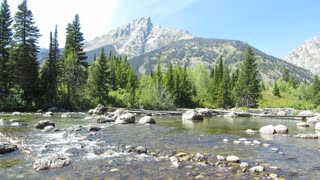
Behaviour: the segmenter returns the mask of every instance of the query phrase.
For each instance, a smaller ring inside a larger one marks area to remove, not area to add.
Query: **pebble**
[[[285,155],[285,153],[283,152],[279,152],[280,155]]]
[[[278,148],[271,148],[271,151],[276,152],[280,151],[279,150]]]
[[[241,168],[245,168],[249,167],[249,164],[246,162],[242,162],[240,165]]]
[[[232,142],[235,144],[240,144],[242,142],[235,140]]]
[[[250,145],[251,143],[251,141],[244,141],[243,143],[246,145]]]
[[[118,168],[114,168],[109,171],[111,172],[118,172],[120,170]]]
[[[265,147],[269,147],[271,145],[266,143],[262,145]]]
[[[269,174],[269,177],[273,179],[279,178],[278,177],[278,175],[273,173]]]
[[[248,170],[252,173],[257,172],[263,172],[264,171],[264,167],[262,166],[255,166],[251,168]]]
[[[236,156],[232,155],[231,156],[227,156],[226,160],[230,162],[235,162],[236,163],[240,162],[240,158]]]
[[[224,161],[225,159],[225,157],[220,155],[217,155],[217,159],[220,161]]]
[[[229,141],[229,139],[223,139],[224,144],[225,143],[228,143]]]
[[[239,141],[248,141],[247,138],[240,138]]]

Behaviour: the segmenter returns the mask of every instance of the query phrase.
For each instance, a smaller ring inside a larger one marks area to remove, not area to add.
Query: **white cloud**
[[[36,24],[40,30],[42,36],[40,39],[40,47],[47,47],[49,42],[49,33],[54,30],[56,24],[58,26],[59,42],[60,46],[63,46],[65,42],[65,30],[67,24],[73,21],[75,14],[79,14],[81,26],[81,30],[84,34],[85,40],[90,40],[97,36],[105,33],[110,30],[114,14],[118,4],[118,0],[60,0],[28,0],[28,7],[33,13]],[[22,2],[18,0],[7,0],[11,7],[12,16],[14,16],[18,5]]]

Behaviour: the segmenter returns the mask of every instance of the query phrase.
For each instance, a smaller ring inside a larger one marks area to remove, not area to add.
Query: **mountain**
[[[168,63],[190,66],[195,66],[199,64],[203,64],[208,67],[210,67],[216,63],[220,55],[222,56],[225,63],[229,65],[231,69],[235,69],[241,67],[241,61],[249,44],[241,41],[232,40],[214,39],[194,38],[192,39],[178,41],[156,50],[133,58],[128,61],[131,64],[135,71],[141,74],[148,73],[153,69],[155,69],[157,64],[159,61],[164,67],[165,70]],[[253,48],[259,71],[260,71],[260,77],[266,82],[271,83],[280,76],[284,69],[288,68],[292,74],[294,74],[298,79],[303,80],[301,79],[311,80],[312,74],[308,71],[302,68],[272,56],[268,55],[257,49]]]
[[[84,44],[84,50],[89,51],[100,48],[107,45],[112,45],[116,51],[120,54],[125,54],[129,58],[137,56],[151,51],[160,48],[178,40],[189,39],[194,38],[190,33],[183,31],[177,30],[173,28],[163,28],[159,25],[153,25],[151,21],[150,17],[144,17],[137,20],[132,21],[126,25],[118,28],[116,30],[112,30],[106,34],[95,38],[93,40],[89,41]]]
[[[286,61],[291,63],[309,70],[313,73],[316,74],[320,75],[320,37],[315,37],[313,38],[305,41],[304,44],[299,47],[296,48],[285,57],[283,59]]]

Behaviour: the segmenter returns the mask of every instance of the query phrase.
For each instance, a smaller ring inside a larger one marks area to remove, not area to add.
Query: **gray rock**
[[[263,166],[255,166],[251,168],[250,167],[249,172],[253,173],[258,172],[263,172],[265,170]]]
[[[294,137],[305,139],[317,139],[320,137],[316,134],[299,134]]]
[[[317,122],[315,125],[315,130],[320,130],[320,122]]]
[[[107,107],[103,106],[105,105],[99,104],[93,109],[90,109],[88,112],[88,114],[91,114],[89,115],[94,114],[101,115],[106,113],[108,111]]]
[[[53,131],[54,128],[55,130],[55,127],[50,125],[49,126],[45,126],[43,130],[41,131],[44,132],[48,132]]]
[[[309,127],[309,123],[305,122],[300,122],[296,124],[296,126],[301,127]]]
[[[183,112],[182,119],[187,120],[203,120],[203,116],[195,110],[190,110],[186,111],[184,114]]]
[[[285,126],[280,124],[275,126],[274,127],[275,132],[280,134],[284,134],[288,133],[288,128]]]
[[[205,160],[205,159],[204,155],[200,154],[201,153],[196,153],[193,157],[192,159],[195,161],[200,161],[198,162],[203,161]]]
[[[204,117],[211,117],[212,115],[211,111],[207,108],[197,108],[196,110],[199,114],[200,115]]]
[[[92,125],[89,125],[88,127],[88,131],[97,131],[101,130],[101,127]]]
[[[44,115],[43,113],[43,117],[52,117],[53,116],[53,112],[49,111],[50,112],[46,112]]]
[[[125,113],[127,114],[120,115],[115,122],[115,124],[126,124],[135,123],[135,115],[131,113]]]
[[[178,163],[178,158],[173,156],[169,158],[170,162],[172,163],[172,167],[179,168],[180,166],[179,161]]]
[[[315,115],[314,112],[310,111],[303,111],[298,114],[300,116],[314,116]]]
[[[111,122],[115,122],[115,119],[111,118],[113,117],[102,116],[98,116],[94,119],[96,119],[97,123],[104,123]]]
[[[43,129],[47,126],[51,126],[55,127],[55,123],[49,120],[43,120],[39,121],[38,123],[36,123],[34,127],[38,129]]]
[[[137,153],[142,154],[142,153],[146,154],[147,153],[147,149],[141,146],[138,146],[137,149],[136,147],[134,151]]]
[[[273,126],[271,125],[266,125],[268,126],[264,126],[260,128],[260,133],[267,134],[274,134],[275,132],[275,130]]]
[[[220,161],[223,161],[227,159],[223,156],[219,155],[218,154],[216,158]]]
[[[61,168],[65,166],[67,166],[71,163],[71,159],[68,156],[64,155],[57,154],[53,154],[53,155],[39,159],[33,164],[33,168],[37,170],[44,170],[57,168]]]
[[[246,162],[241,162],[240,164],[240,168],[241,168],[245,169],[249,167],[249,164]]]
[[[237,117],[237,113],[236,115],[234,112],[230,112],[226,114],[225,113],[224,117],[233,117],[231,118],[236,117]]]
[[[2,154],[12,152],[16,150],[17,148],[17,146],[15,145],[10,144],[2,142],[0,142],[0,154]]]
[[[141,118],[138,123],[141,124],[156,124],[156,122],[154,118],[150,116],[145,116]]]
[[[238,163],[240,162],[240,158],[236,156],[232,155],[231,156],[227,156],[226,160],[229,162],[233,162]]]
[[[256,131],[251,129],[247,129],[245,132],[245,133],[250,134],[256,134],[258,132]]]
[[[10,115],[16,116],[20,116],[21,114],[21,112],[14,112]]]
[[[67,118],[71,117],[71,114],[69,113],[63,113],[62,115],[61,113],[61,118]]]
[[[320,122],[320,115],[318,115],[314,117],[307,118],[307,123],[312,124],[317,124],[315,123]]]
[[[283,111],[280,111],[275,115],[279,116],[283,116],[287,115],[287,112]]]

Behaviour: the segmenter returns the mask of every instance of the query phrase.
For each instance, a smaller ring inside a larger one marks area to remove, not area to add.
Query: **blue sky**
[[[29,0],[29,8],[33,11],[37,25],[38,25],[43,36],[40,42],[42,47],[47,44],[49,31],[53,29],[56,23],[58,24],[60,45],[64,43],[65,29],[67,23],[72,21],[75,13],[79,13],[82,29],[86,39],[89,40],[119,26],[124,25],[131,20],[146,16],[150,16],[154,24],[159,24],[163,27],[172,27],[189,31],[193,36],[212,38],[232,39],[244,41],[268,54],[278,57],[282,57],[289,53],[292,49],[301,45],[306,40],[320,35],[320,13],[319,9],[320,5],[320,1],[314,0],[92,0],[88,1],[70,0]],[[9,4],[13,7],[20,3],[20,0],[8,0]],[[59,15],[52,16],[52,13],[58,9]]]

